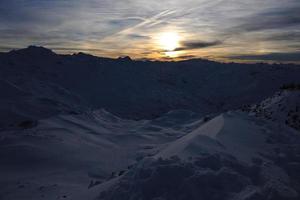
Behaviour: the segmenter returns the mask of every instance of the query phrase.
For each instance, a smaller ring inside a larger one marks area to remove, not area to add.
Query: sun
[[[173,51],[177,48],[179,47],[180,38],[178,34],[179,33],[173,32],[166,32],[159,35],[159,44],[163,50],[168,51]]]

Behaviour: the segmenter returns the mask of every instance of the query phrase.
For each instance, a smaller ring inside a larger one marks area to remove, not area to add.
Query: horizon
[[[208,1],[204,0],[199,1],[193,0],[182,2],[178,0],[161,2],[156,0],[152,1],[139,1],[135,0],[119,1],[82,0],[70,1],[40,1],[32,0],[26,1],[16,0],[8,1],[0,1],[0,53],[15,49],[19,49],[31,45],[41,46],[51,49],[58,54],[69,54],[80,52],[102,57],[115,58],[128,56],[136,60],[146,60],[173,61],[195,59],[199,58],[221,62],[256,63],[260,62],[269,63],[300,63],[300,17],[298,13],[300,6],[300,2],[296,0],[289,0],[282,2],[274,0],[259,1],[219,0]]]
[[[166,62],[166,63],[170,62],[174,62],[197,61],[203,61],[214,62],[222,64],[246,64],[253,65],[257,64],[274,65],[296,65],[296,66],[300,65],[300,61],[295,62],[291,62],[285,61],[287,62],[271,61],[258,61],[252,60],[254,61],[230,60],[226,60],[228,61],[222,60],[215,60],[207,58],[196,57],[190,58],[182,58],[172,59],[174,58],[159,60],[161,59],[153,59],[149,58],[149,59],[145,58],[139,59],[135,59],[127,55],[125,55],[117,57],[111,57],[98,55],[94,55],[91,53],[78,51],[78,52],[61,53],[49,48],[43,46],[29,45],[29,46],[21,48],[12,49],[7,51],[0,51],[0,53],[8,53],[15,52],[28,49],[32,47],[35,48],[41,48],[46,49],[51,51],[57,55],[62,56],[70,56],[82,54],[93,57],[100,58],[115,60],[124,59],[124,58],[128,58],[132,61],[139,62]]]

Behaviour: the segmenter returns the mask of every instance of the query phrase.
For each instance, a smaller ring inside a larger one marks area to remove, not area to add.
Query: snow
[[[0,192],[4,199],[39,199],[42,195],[44,199],[63,198],[78,199],[82,198],[91,199],[150,199],[154,198],[171,199],[178,195],[176,191],[180,191],[179,199],[196,199],[200,196],[207,199],[222,199],[231,197],[235,199],[259,198],[271,195],[280,195],[280,199],[297,199],[299,190],[293,183],[298,181],[299,173],[290,167],[299,165],[300,138],[298,133],[284,125],[280,126],[271,122],[267,123],[253,116],[237,111],[224,113],[206,122],[199,118],[192,118],[179,128],[170,122],[178,121],[178,116],[194,116],[191,112],[174,111],[154,120],[144,120],[138,121],[123,119],[113,115],[104,110],[100,110],[80,115],[63,115],[39,121],[38,126],[30,129],[2,132],[1,139],[1,150],[2,164],[0,168],[0,174],[4,181],[0,182],[2,186]],[[213,197],[205,196],[213,192],[213,187],[222,187],[222,192],[218,191],[220,195]],[[152,191],[157,191],[157,196],[152,196]],[[203,189],[199,190],[205,183],[209,183]],[[295,149],[295,153],[289,152],[291,148]],[[227,186],[230,179],[232,187]],[[185,134],[182,130],[191,130]],[[284,159],[284,166],[279,162]],[[155,124],[157,129],[150,128]],[[289,139],[280,140],[283,136]],[[294,173],[294,177],[289,176]]]
[[[157,158],[161,157],[163,158],[167,158],[175,155],[179,155],[183,151],[188,148],[189,145],[194,146],[197,142],[198,141],[200,142],[199,147],[200,145],[202,149],[204,145],[209,145],[208,141],[207,143],[208,138],[203,138],[206,136],[210,138],[215,139],[219,132],[220,132],[224,125],[224,119],[222,115],[213,119],[209,122],[183,137],[179,139],[175,142],[170,145],[165,149],[163,151],[156,155]],[[194,147],[197,154],[200,150],[198,149]],[[202,142],[205,143],[205,144],[202,144]],[[187,155],[190,155],[190,151],[189,154]]]
[[[295,129],[300,130],[300,91],[292,91],[285,90],[283,91],[277,92],[276,94],[269,98],[263,101],[259,104],[255,105],[250,108],[250,113],[258,117],[259,117],[273,121],[277,123],[282,123],[287,125]]]
[[[298,90],[286,90],[275,93],[284,84],[298,81],[300,72],[298,65],[265,65],[225,64],[201,60],[195,60],[176,62],[146,62],[134,61],[127,57],[118,59],[100,58],[80,53],[75,55],[58,55],[48,49],[32,46],[26,49],[0,54],[0,87],[1,91],[0,110],[0,199],[9,200],[61,199],[142,200],[262,200],[298,200],[300,195],[300,147],[299,120],[300,96]]]
[[[266,128],[256,124],[254,120],[249,118],[247,115],[240,113],[229,112],[216,117],[192,132],[179,139],[155,156],[158,157],[167,158],[175,155],[186,159],[191,156],[196,155],[200,152],[205,152],[209,153],[214,152],[225,152],[234,156],[243,161],[251,162],[252,157],[259,156],[257,151],[261,152],[265,151],[265,140],[266,135],[264,132]]]
[[[70,198],[75,198],[82,192],[89,191],[88,187],[92,180],[96,181],[103,182],[115,176],[136,162],[144,157],[155,154],[161,147],[161,145],[174,140],[183,135],[182,130],[187,130],[191,129],[191,124],[202,124],[201,120],[191,118],[180,126],[171,122],[178,121],[178,115],[172,115],[173,117],[167,117],[163,116],[154,120],[144,120],[138,121],[122,119],[111,114],[104,110],[100,110],[78,115],[62,115],[39,121],[37,126],[30,129],[5,131],[1,132],[0,149],[1,147],[0,155],[1,159],[0,174],[4,181],[0,183],[3,186],[0,193],[6,199],[35,199],[40,195],[44,195],[44,199],[54,199],[53,195],[66,195]],[[172,113],[180,113],[181,118],[183,115],[191,116],[197,115],[187,111],[175,111]],[[41,191],[34,188],[46,188]],[[18,190],[20,184],[22,189]],[[156,129],[152,129],[155,124]]]
[[[297,177],[290,177],[291,172],[285,167],[280,164],[276,163],[279,155],[274,149],[285,147],[286,148],[299,148],[299,134],[290,129],[286,129],[283,125],[284,133],[273,124],[260,123],[261,121],[244,113],[236,112],[231,112],[220,115],[183,137],[169,144],[166,148],[151,158],[144,160],[137,164],[118,180],[115,184],[105,191],[99,185],[99,199],[111,200],[128,199],[232,199],[299,199],[299,171]],[[290,139],[290,143],[279,143],[267,142],[269,137],[272,137],[283,134]],[[285,155],[286,163],[293,162],[294,156],[287,158]]]

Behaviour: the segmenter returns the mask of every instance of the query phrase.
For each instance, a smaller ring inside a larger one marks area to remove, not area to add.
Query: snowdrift
[[[233,199],[240,200],[258,200],[263,199],[276,200],[299,199],[300,185],[300,138],[299,133],[284,126],[280,127],[271,123],[263,123],[259,120],[242,113],[227,113],[213,119],[192,132],[171,143],[164,149],[153,157],[144,160],[135,165],[117,180],[109,188],[104,190],[99,185],[100,194],[97,199],[113,200],[128,199],[134,200],[139,199],[148,200],[152,199],[167,200],[175,199],[182,200],[190,199],[221,200]]]

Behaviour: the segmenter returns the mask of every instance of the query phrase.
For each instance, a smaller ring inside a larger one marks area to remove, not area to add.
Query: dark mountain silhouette
[[[37,119],[51,116],[58,113],[80,112],[89,109],[103,108],[119,116],[135,119],[153,118],[174,109],[187,109],[204,115],[208,113],[219,113],[225,110],[238,108],[245,104],[256,103],[271,95],[283,85],[299,80],[300,68],[296,65],[285,65],[221,63],[200,59],[196,59],[174,62],[144,61],[135,61],[127,57],[116,59],[98,57],[82,53],[70,55],[59,55],[48,49],[41,47],[31,46],[25,49],[16,50],[0,54],[1,84],[10,85],[4,93],[14,90],[22,91],[28,95],[9,98],[1,103],[1,117],[10,116],[14,119]],[[40,110],[40,112],[32,112],[32,110]],[[40,109],[28,109],[34,107]],[[10,123],[14,123],[13,119]]]

